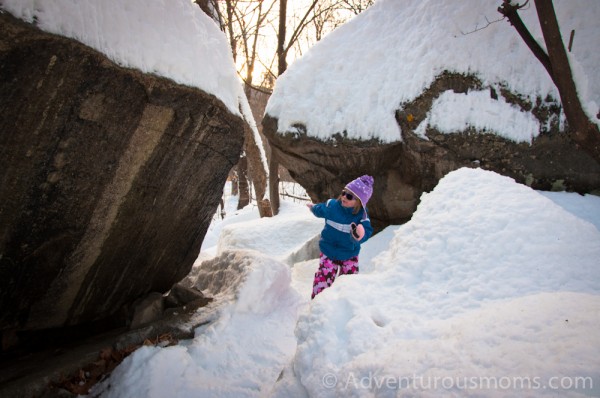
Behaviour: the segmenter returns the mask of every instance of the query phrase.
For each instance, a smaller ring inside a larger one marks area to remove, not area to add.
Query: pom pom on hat
[[[363,206],[367,206],[366,205],[372,195],[373,191],[373,187],[374,181],[373,177],[368,175],[364,175],[347,184],[345,188],[359,198]]]

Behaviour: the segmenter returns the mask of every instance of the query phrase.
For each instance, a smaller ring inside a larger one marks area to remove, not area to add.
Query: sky
[[[271,9],[271,15],[268,23],[264,23],[257,40],[257,47],[258,59],[254,66],[253,85],[260,84],[263,80],[263,76],[268,73],[276,75],[278,69],[276,51],[277,53],[278,32],[279,0],[266,1],[262,0],[262,12]],[[312,4],[314,0],[295,0],[287,3],[287,40],[289,41],[299,23],[304,17]],[[309,23],[301,32],[294,44],[287,53],[286,60],[290,65],[296,59],[301,57],[303,51],[316,43],[315,27],[314,23]],[[337,9],[335,16],[335,23],[339,24],[340,19],[346,21],[355,16],[354,12],[344,9]],[[242,55],[242,43],[239,42],[237,62],[237,67],[245,78],[245,68],[246,59]],[[244,19],[246,24],[256,24],[257,13],[251,13]],[[332,21],[322,28],[325,33],[331,31],[334,27]],[[257,10],[256,3],[247,2],[248,9]],[[238,6],[244,6],[244,2],[238,2]]]
[[[227,216],[213,220],[188,280],[216,301],[195,314],[195,321],[205,323],[196,329],[194,338],[169,347],[142,347],[124,360],[106,380],[96,386],[90,396],[117,397],[403,397],[600,396],[600,213],[600,197],[561,192],[539,192],[490,171],[464,168],[447,174],[432,191],[424,194],[412,219],[402,226],[390,226],[362,245],[359,275],[340,276],[332,286],[310,301],[312,279],[318,265],[315,244],[324,221],[313,217],[303,203],[283,201],[279,216],[260,219],[255,204],[235,211],[236,198],[224,187]],[[302,120],[317,137],[341,127],[360,138],[398,139],[398,126],[390,124],[390,112],[403,102],[415,97],[441,69],[472,71],[489,84],[503,84],[528,97],[554,92],[547,77],[506,22],[495,23],[472,34],[462,35],[495,18],[496,0],[442,3],[427,0],[398,2],[383,0],[330,35],[290,67],[278,83],[267,109],[284,124]],[[187,1],[148,0],[52,1],[0,0],[2,8],[49,31],[74,38],[101,51],[119,64],[160,75],[217,95],[234,113],[245,106],[226,41],[210,20]],[[449,133],[461,125],[485,126],[509,139],[528,143],[537,133],[535,122],[527,113],[475,91],[464,95],[445,93],[433,107],[426,121]],[[571,61],[587,113],[598,113],[599,83],[591,71],[597,69],[600,2],[580,0],[575,8],[556,1],[561,24],[577,29]]]

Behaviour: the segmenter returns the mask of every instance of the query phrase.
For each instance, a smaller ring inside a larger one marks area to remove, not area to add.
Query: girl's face
[[[358,202],[358,199],[351,193],[345,190],[343,190],[340,197],[342,206],[345,207],[353,207],[357,206]]]

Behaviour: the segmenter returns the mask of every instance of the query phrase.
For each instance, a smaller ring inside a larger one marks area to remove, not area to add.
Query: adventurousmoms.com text
[[[589,391],[594,389],[594,381],[592,377],[586,376],[554,376],[550,377],[532,376],[430,376],[411,375],[398,377],[373,373],[357,375],[351,372],[341,375],[327,372],[322,379],[322,386],[327,389],[356,390],[360,389],[373,390],[397,390],[406,389],[418,391],[433,390],[552,390],[572,390]]]

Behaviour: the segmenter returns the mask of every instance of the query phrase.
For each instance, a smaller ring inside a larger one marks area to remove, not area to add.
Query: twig
[[[310,201],[312,200],[308,197],[304,197],[296,196],[291,194],[285,193],[280,193],[280,196],[285,196],[296,199],[306,201]]]
[[[496,23],[504,20],[506,18],[504,17],[500,18],[496,20],[490,21],[488,20],[487,15],[485,18],[487,23],[485,26],[481,27],[477,27],[477,24],[475,29],[466,33],[461,30],[461,34],[464,35],[468,35],[487,28],[488,27],[494,23]]]
[[[502,6],[497,10],[504,16],[501,18],[496,20],[490,21],[488,20],[487,16],[485,17],[487,24],[481,28],[477,27],[472,31],[464,33],[461,29],[461,34],[466,35],[485,29],[494,23],[502,21],[507,17],[508,13],[520,10],[529,8],[528,6],[529,0],[527,0],[522,4],[510,4],[510,0],[504,0]]]

